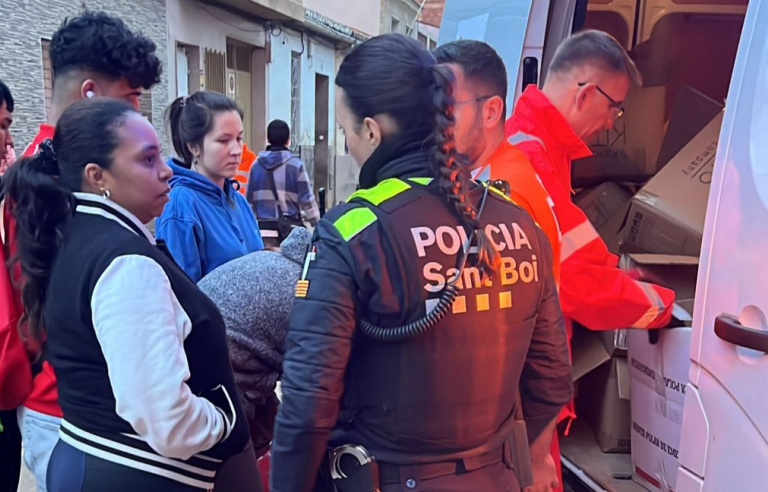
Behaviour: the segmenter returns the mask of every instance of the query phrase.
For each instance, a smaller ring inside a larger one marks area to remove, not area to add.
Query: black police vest
[[[498,274],[484,280],[477,269],[467,264],[459,280],[460,293],[447,317],[424,335],[408,341],[391,343],[374,341],[357,330],[347,370],[342,408],[332,439],[334,443],[352,442],[366,446],[381,461],[396,463],[439,461],[441,457],[492,449],[501,445],[514,411],[516,393],[525,362],[547,271],[552,269],[551,259],[542,254],[544,236],[529,215],[500,194],[489,192],[480,223],[498,249],[502,259]],[[364,206],[351,209],[334,222],[345,240],[352,235],[368,233],[367,224],[379,222],[377,244],[357,240],[351,251],[364,274],[361,284],[362,317],[381,327],[399,326],[423,317],[436,303],[446,283],[456,274],[457,261],[468,236],[429,178],[387,179],[372,189],[354,194],[349,202]],[[477,205],[483,191],[479,186],[471,198]]]

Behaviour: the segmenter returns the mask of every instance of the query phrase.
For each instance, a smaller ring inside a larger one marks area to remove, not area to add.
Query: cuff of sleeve
[[[529,444],[535,441],[550,422],[556,418],[559,413],[559,408],[552,407],[550,412],[546,414],[539,413],[535,418],[530,418],[526,417],[525,420]]]

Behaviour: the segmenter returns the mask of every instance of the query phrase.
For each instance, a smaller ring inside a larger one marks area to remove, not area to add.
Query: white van
[[[439,42],[462,37],[487,40],[504,56],[512,80],[517,80],[516,91],[510,91],[509,108],[526,84],[538,82],[560,42],[574,31],[590,27],[610,32],[631,52],[644,76],[645,86],[628,95],[626,125],[602,136],[597,147],[616,145],[633,158],[637,179],[649,178],[659,170],[658,158],[673,104],[682,87],[687,87],[726,107],[719,138],[702,240],[691,337],[689,382],[685,390],[677,474],[673,492],[755,492],[768,490],[768,395],[760,385],[768,379],[768,256],[768,3],[756,0],[526,0],[448,0]],[[634,471],[629,455],[602,453],[593,438],[575,442],[563,439],[563,464],[588,490],[630,492],[646,490],[630,479]],[[659,484],[655,490],[672,491],[670,484]],[[525,33],[509,28],[527,24]]]

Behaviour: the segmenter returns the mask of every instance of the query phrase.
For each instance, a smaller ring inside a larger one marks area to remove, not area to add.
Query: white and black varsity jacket
[[[87,454],[204,489],[211,489],[222,461],[245,449],[249,431],[239,401],[230,364],[223,319],[216,307],[176,265],[137,218],[121,207],[97,195],[76,193],[77,210],[67,225],[61,247],[55,259],[43,309],[43,321],[48,334],[44,354],[53,367],[58,381],[59,400],[64,416],[59,438]]]

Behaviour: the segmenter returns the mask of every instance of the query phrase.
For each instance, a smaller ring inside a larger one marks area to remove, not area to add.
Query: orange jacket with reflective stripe
[[[670,321],[674,292],[660,286],[637,281],[617,268],[618,258],[610,252],[585,215],[571,200],[570,173],[572,160],[592,155],[590,149],[573,130],[565,119],[542,92],[534,86],[529,86],[518,100],[513,114],[506,123],[506,133],[511,142],[526,153],[554,202],[554,208],[562,233],[560,298],[564,315],[593,330],[607,330],[627,327],[642,328],[654,328],[666,325]]]
[[[556,216],[553,209],[554,203],[525,154],[507,141],[503,141],[488,159],[487,163],[473,171],[473,177],[482,181],[499,180],[506,181],[509,185],[509,196],[518,205],[529,213],[544,232],[549,240],[553,251],[553,268],[556,282],[559,287],[560,273],[561,236]]]
[[[241,156],[241,160],[238,167],[237,173],[234,178],[240,186],[236,190],[248,199],[246,191],[248,187],[248,182],[250,170],[257,158],[256,153],[249,149],[244,143]]]

